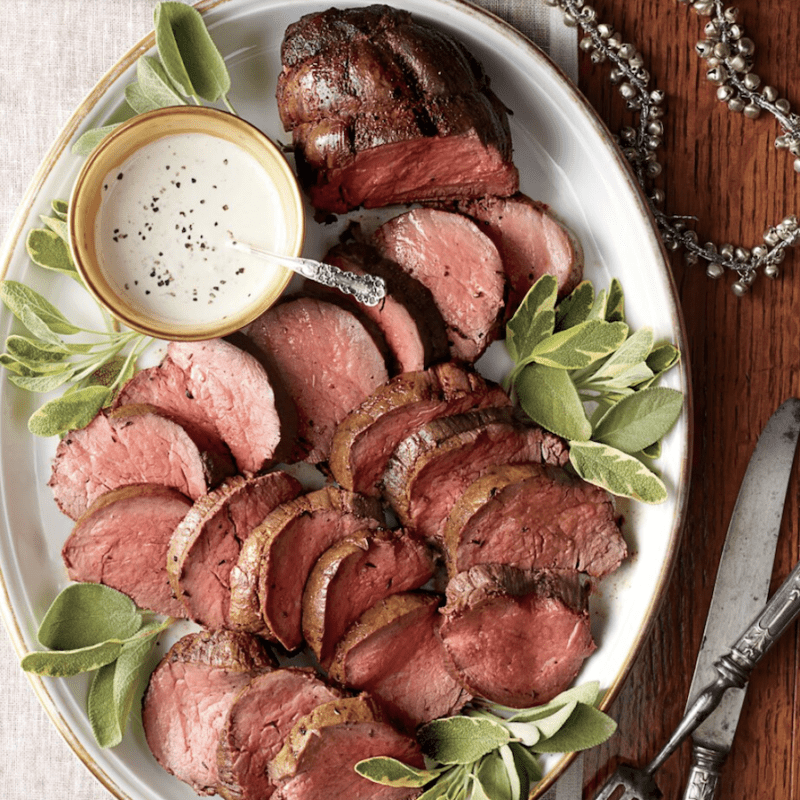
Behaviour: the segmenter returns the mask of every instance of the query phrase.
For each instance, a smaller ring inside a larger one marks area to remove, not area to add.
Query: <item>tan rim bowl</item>
[[[209,134],[235,144],[258,161],[277,190],[286,223],[284,255],[296,256],[301,254],[305,232],[305,217],[301,195],[295,175],[277,146],[257,128],[233,114],[205,107],[178,106],[143,113],[124,123],[107,135],[89,156],[78,176],[71,195],[68,218],[70,245],[76,267],[89,291],[112,315],[129,328],[165,340],[201,340],[227,335],[243,327],[260,315],[279,298],[293,275],[288,268],[283,268],[279,279],[257,297],[248,301],[238,313],[217,321],[192,324],[171,322],[148,315],[142,308],[120,296],[105,278],[98,259],[95,237],[95,223],[101,205],[103,183],[107,175],[140,149],[166,136],[188,133]]]

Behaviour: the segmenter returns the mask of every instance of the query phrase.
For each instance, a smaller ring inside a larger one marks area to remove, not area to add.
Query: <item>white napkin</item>
[[[70,116],[100,77],[152,28],[153,0],[5,0],[0,68],[0,239],[7,235],[15,213],[39,165]],[[7,636],[0,631],[0,762],[0,783],[4,800],[56,797],[66,800],[108,800],[112,796],[86,769],[57,732],[29,686]],[[548,51],[573,80],[577,78],[577,52],[575,31],[562,25],[559,13],[537,0],[484,0],[484,6],[513,24]]]

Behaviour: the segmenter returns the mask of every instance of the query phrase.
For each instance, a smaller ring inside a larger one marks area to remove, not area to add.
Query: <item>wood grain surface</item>
[[[649,637],[610,713],[619,721],[619,732],[607,745],[587,753],[584,764],[584,796],[590,798],[620,760],[645,764],[657,753],[682,716],[714,582],[716,567],[738,489],[760,429],[784,398],[800,395],[800,257],[791,250],[776,281],[760,277],[748,295],[739,299],[731,292],[731,275],[714,282],[705,276],[705,264],[687,265],[679,252],[670,256],[686,323],[693,391],[695,433],[692,479],[686,525],[671,584]],[[651,86],[667,92],[664,145],[658,152],[664,171],[656,184],[666,193],[666,213],[696,216],[700,241],[751,246],[761,243],[764,231],[791,213],[800,215],[800,181],[787,151],[773,147],[780,126],[769,114],[753,122],[728,111],[704,76],[708,67],[694,52],[707,20],[675,0],[598,0],[592,3],[600,21],[609,23],[639,49],[652,76]],[[735,741],[717,792],[718,800],[795,800],[800,797],[800,760],[799,633],[795,624],[767,656],[752,677]],[[800,106],[800,7],[796,0],[741,0],[739,22],[756,45],[754,72],[788,98],[796,112]],[[582,55],[580,87],[614,132],[634,119],[607,78],[609,69]],[[773,575],[773,591],[800,558],[798,469],[795,463]],[[665,798],[681,798],[690,763],[690,745],[685,744],[656,775]]]

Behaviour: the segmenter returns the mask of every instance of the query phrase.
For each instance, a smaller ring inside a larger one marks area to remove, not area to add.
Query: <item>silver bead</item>
[[[793,162],[794,171],[798,173],[800,173],[800,157]]]
[[[737,55],[730,59],[729,59],[727,63],[730,68],[736,72],[743,72],[748,69],[748,62],[746,58],[741,55]]]
[[[776,264],[769,264],[764,267],[764,274],[768,279],[774,280],[778,278],[780,274],[780,270]]]
[[[751,103],[744,106],[743,112],[744,116],[750,119],[756,119],[760,116],[761,110],[757,105]]]
[[[763,238],[766,244],[770,247],[774,247],[779,243],[780,239],[775,228],[771,227],[764,233]]]
[[[647,164],[646,171],[649,178],[654,178],[661,174],[662,169],[661,165],[657,162],[652,162]]]
[[[732,111],[736,113],[740,113],[744,110],[745,104],[741,98],[737,97],[733,97],[728,102],[728,108]]]
[[[720,254],[725,258],[729,258],[733,256],[734,250],[734,246],[729,243],[724,243],[719,249]]]
[[[695,0],[692,6],[698,15],[705,16],[710,15],[713,11],[713,3],[708,0]]]
[[[722,277],[724,273],[724,267],[718,263],[712,262],[708,264],[706,269],[706,273],[709,278],[716,280]]]
[[[727,85],[720,85],[716,92],[716,96],[719,101],[724,102],[728,102],[735,94],[734,90],[731,86]]]
[[[757,261],[763,258],[767,255],[768,249],[763,245],[755,245],[752,249],[752,255]]]
[[[586,52],[588,52],[595,48],[594,42],[591,36],[585,36],[580,40],[579,45],[580,49]]]
[[[644,60],[640,53],[635,53],[628,59],[630,66],[634,69],[641,69],[644,65]]]
[[[624,99],[629,100],[636,96],[636,90],[634,86],[627,82],[623,82],[619,87],[620,93]]]
[[[581,11],[580,17],[582,22],[594,22],[597,16],[596,10],[592,7],[586,6]]]
[[[599,50],[594,50],[591,54],[591,61],[596,64],[603,63],[607,60],[607,55],[603,50],[597,49]]]
[[[719,42],[713,46],[713,54],[718,58],[724,59],[730,56],[731,54],[730,46],[725,42]]]
[[[773,102],[778,99],[778,92],[776,88],[772,86],[765,86],[762,90],[762,97],[768,102]]]
[[[717,253],[718,248],[714,242],[708,242],[704,244],[704,250],[708,253],[713,254]]]
[[[656,120],[648,123],[646,129],[649,134],[655,136],[663,136],[664,131],[664,127],[662,122]]]
[[[565,26],[570,27],[577,27],[577,20],[575,16],[570,13],[565,13],[563,16],[563,22]]]
[[[717,67],[724,63],[724,59],[721,59],[714,55],[707,57],[706,62],[708,67]]]
[[[800,156],[800,140],[794,140],[789,145],[789,151],[793,154],[791,155]]]
[[[633,127],[629,126],[624,126],[620,131],[620,136],[623,141],[631,143],[635,141],[636,137],[636,131]]]
[[[782,220],[781,225],[789,230],[796,230],[798,227],[798,218],[794,215],[790,215]]]
[[[732,284],[731,288],[733,292],[737,297],[741,297],[745,295],[749,290],[749,286],[740,279]]]
[[[647,138],[645,144],[648,149],[652,151],[657,149],[661,146],[662,142],[661,138],[652,136]]]
[[[718,24],[713,20],[707,23],[704,27],[704,32],[707,37],[711,39],[718,40],[719,36]]]
[[[664,203],[665,197],[665,193],[660,189],[654,189],[651,195],[651,199],[656,205],[660,205]]]
[[[734,253],[734,257],[736,261],[742,262],[746,262],[750,257],[750,252],[747,248],[741,247],[736,247]]]
[[[729,32],[733,38],[738,38],[737,47],[738,51],[743,55],[752,55],[755,50],[755,44],[751,39],[742,36],[736,37],[733,36],[733,27]],[[736,26],[738,30],[738,26]]]
[[[714,50],[714,44],[711,42],[705,40],[701,40],[696,44],[695,49],[698,55],[703,58],[708,58],[713,54]]]
[[[726,9],[723,15],[726,21],[733,23],[737,19],[739,12],[738,8],[733,6]]]
[[[775,139],[775,147],[779,149],[789,148],[791,141],[791,137],[787,134],[782,134]]]
[[[614,35],[607,39],[607,46],[614,50],[618,50],[622,43],[622,41],[619,36]]]
[[[775,104],[776,108],[783,113],[788,113],[791,109],[791,105],[787,99],[783,98],[776,101]]]
[[[759,76],[753,73],[748,73],[743,77],[743,82],[745,86],[748,90],[753,91],[759,87],[761,80]]]
[[[684,261],[689,265],[693,265],[695,264],[700,260],[697,254],[693,252],[687,251],[684,256]]]
[[[751,286],[755,281],[757,276],[755,270],[750,270],[741,275],[739,280],[747,286]]]
[[[650,92],[650,98],[653,103],[659,105],[663,103],[666,95],[663,90],[658,89]],[[651,116],[655,116],[655,112],[661,110],[651,109]]]
[[[614,66],[609,72],[609,79],[612,84],[615,85],[619,84],[624,78],[624,72],[620,69]]]
[[[635,73],[635,75],[640,82],[645,85],[650,82],[650,73],[646,69],[642,68],[638,68]]]
[[[728,74],[724,67],[719,66],[709,70],[706,74],[707,79],[716,85],[721,85],[729,78]]]
[[[785,260],[786,254],[786,249],[781,249],[776,251],[771,255],[771,259],[772,259],[774,263],[781,263]]]
[[[606,39],[612,36],[614,31],[613,27],[607,24],[600,24],[597,29],[599,34],[601,38]]]
[[[636,149],[631,147],[626,147],[628,148],[623,148],[623,155],[627,160],[632,162],[636,160],[638,156],[638,153]]]
[[[635,47],[632,44],[626,43],[620,46],[619,51],[619,55],[621,59],[627,60],[633,57],[636,53]]]

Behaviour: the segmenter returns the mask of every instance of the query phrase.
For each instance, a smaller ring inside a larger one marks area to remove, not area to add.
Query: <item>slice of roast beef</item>
[[[231,457],[224,451],[216,448],[201,434],[180,424],[151,406],[133,403],[111,411],[102,411],[83,429],[72,431],[58,444],[49,483],[59,508],[72,519],[77,519],[97,497],[109,490],[125,485],[151,483],[174,488],[195,500],[235,471]]]
[[[173,617],[185,617],[186,613],[172,591],[167,573],[167,551],[172,533],[192,507],[192,501],[176,489],[158,485],[145,484],[119,487],[99,496],[78,520],[62,548],[62,556],[69,577],[72,581],[102,583],[128,595],[140,608]]]
[[[521,193],[508,197],[489,196],[455,204],[456,209],[474,219],[497,247],[502,258],[510,288],[505,317],[510,318],[533,284],[545,274],[553,274],[557,280],[559,297],[564,297],[578,285],[583,275],[583,251],[577,239],[567,227],[557,219],[548,206]]]
[[[272,383],[264,367],[255,357],[221,338],[198,342],[170,342],[164,361],[157,366],[143,370],[124,386],[115,403],[115,407],[132,403],[146,403],[162,410],[177,420],[203,430],[210,436],[219,438],[227,444],[240,472],[247,475],[257,473],[283,456],[281,445],[290,443],[294,432],[287,414],[279,411]]]
[[[463,413],[479,408],[510,406],[510,399],[499,386],[487,382],[475,371],[452,362],[444,362],[428,369],[399,375],[377,389],[359,406],[349,413],[337,427],[332,442],[329,466],[334,477],[343,487],[372,496],[380,495],[387,462],[400,441],[436,418]]]
[[[380,348],[365,327],[354,314],[337,304],[310,297],[298,297],[273,306],[246,328],[245,332],[282,380],[297,409],[298,415],[298,440],[289,460],[318,463],[327,459],[334,430],[343,417],[388,378],[385,360]]]
[[[488,469],[497,465],[526,462],[545,463],[563,466],[568,457],[566,442],[538,427],[521,422],[515,418],[511,409],[503,407],[480,409],[454,416],[434,419],[400,442],[389,461],[384,476],[384,493],[403,524],[425,538],[441,540],[448,517],[453,506],[469,485]]]
[[[383,256],[396,262],[413,277],[430,290],[446,324],[452,357],[470,362],[475,361],[497,335],[505,297],[505,274],[502,260],[496,246],[473,221],[461,215],[433,208],[417,208],[391,219],[377,229],[372,240]]]
[[[267,772],[268,762],[275,757],[283,745],[284,739],[298,720],[318,706],[341,697],[341,693],[321,680],[312,668],[285,667],[255,676],[236,697],[228,712],[220,736],[217,757],[219,773],[219,794],[227,800],[267,800],[276,789]]]
[[[473,694],[504,705],[520,708],[544,704],[568,687],[576,677],[584,661],[597,648],[592,637],[587,602],[587,592],[580,586],[578,573],[548,570],[521,570],[503,565],[480,565],[459,574],[448,583],[447,603],[442,612],[445,617],[438,631],[456,674],[466,689]]]
[[[443,547],[451,577],[477,564],[494,563],[511,565],[522,569],[549,568],[581,571],[595,577],[601,577],[615,570],[627,555],[627,547],[619,528],[611,496],[604,490],[575,477],[558,467],[526,463],[494,467],[470,485],[453,506],[443,533]]]
[[[336,543],[322,554],[312,569],[305,587],[303,598],[302,623],[304,638],[324,669],[329,665],[335,645],[361,614],[381,599],[395,593],[419,588],[434,576],[434,557],[426,545],[401,531],[396,532],[367,530]]]
[[[343,213],[361,205],[373,207],[424,200],[511,194],[518,188],[518,175],[511,158],[511,140],[506,110],[489,87],[489,81],[479,64],[455,38],[411,17],[407,12],[378,5],[360,9],[334,9],[307,15],[287,29],[282,46],[283,69],[278,81],[277,95],[279,110],[285,129],[292,131],[298,171],[316,209]]]
[[[297,496],[303,490],[300,482],[286,473],[279,471],[247,479],[242,476],[234,476],[210,493],[198,499],[175,530],[171,538],[166,564],[173,592],[182,605],[185,615],[207,628],[229,627],[230,587],[230,571],[238,559],[242,544],[253,529],[278,505]]]
[[[377,528],[383,524],[383,511],[378,501],[329,486],[278,505],[253,531],[244,542],[237,562],[230,574],[231,599],[230,604],[230,624],[236,628],[258,633],[278,642],[291,651],[302,645],[302,598],[307,579],[318,558],[336,542],[365,528]]]
[[[379,706],[369,697],[361,695],[332,701],[321,705],[297,721],[289,733],[282,748],[269,765],[269,777],[279,787],[273,797],[277,800],[317,800],[321,798],[346,798],[350,800],[405,800],[416,796],[420,790],[376,784],[361,776],[353,769],[360,760],[380,756],[389,757],[418,768],[424,768],[424,759],[416,741],[398,731],[385,720]]]
[[[172,647],[151,674],[142,704],[142,722],[147,743],[158,763],[166,770],[191,786],[197,794],[215,794],[219,784],[217,756],[220,735],[233,702],[239,693],[253,677],[275,667],[274,659],[259,639],[248,634],[220,630],[187,634]]]
[[[397,264],[381,257],[377,250],[362,242],[350,242],[333,247],[324,258],[326,262],[359,275],[370,274],[380,277],[385,281],[387,293],[379,305],[371,307],[358,305],[360,311],[374,321],[382,333],[392,357],[392,374],[424,369],[430,365],[447,357],[448,347],[444,322],[429,290],[401,269]]]
[[[436,632],[441,620],[439,612],[440,597],[432,594],[408,592],[390,595],[365,612],[337,645],[329,676],[348,688],[366,691],[380,702],[390,718],[403,728],[412,731],[419,725],[439,717],[455,714],[471,699],[470,695],[452,675],[448,657]]]

